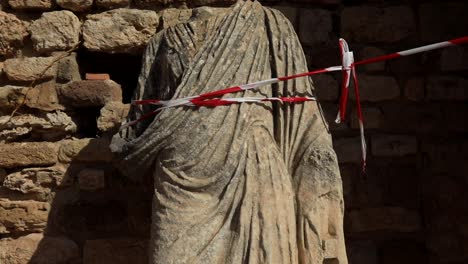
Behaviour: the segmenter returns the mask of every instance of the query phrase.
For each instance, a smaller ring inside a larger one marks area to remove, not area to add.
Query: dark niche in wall
[[[123,101],[125,103],[130,103],[133,93],[136,88],[139,73],[140,73],[142,57],[141,55],[124,54],[112,54],[96,52],[92,52],[85,50],[80,50],[78,53],[77,58],[82,76],[84,77],[86,73],[105,73],[109,74],[111,79],[121,85],[122,89]]]

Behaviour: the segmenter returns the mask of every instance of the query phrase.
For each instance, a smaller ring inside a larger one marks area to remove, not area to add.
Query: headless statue
[[[143,122],[114,137],[112,147],[120,159],[118,164],[123,173],[136,180],[149,173],[155,178],[150,249],[150,263],[216,263],[347,264],[343,232],[343,205],[342,185],[335,153],[332,148],[331,137],[322,118],[317,103],[283,104],[274,102],[265,104],[247,103],[212,108],[178,107],[164,110],[152,120]],[[290,22],[278,11],[263,7],[257,2],[238,2],[229,9],[195,9],[193,18],[188,22],[165,29],[154,36],[144,55],[142,70],[134,99],[167,99],[191,96],[241,84],[308,71],[306,61],[299,41]],[[298,96],[313,96],[313,86],[309,78],[300,78],[250,91],[229,95],[225,97]],[[154,109],[150,106],[132,108],[129,119],[133,120]]]

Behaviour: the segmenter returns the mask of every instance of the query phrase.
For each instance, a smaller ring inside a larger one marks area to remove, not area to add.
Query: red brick
[[[109,80],[110,78],[109,74],[105,73],[86,73],[86,80]]]

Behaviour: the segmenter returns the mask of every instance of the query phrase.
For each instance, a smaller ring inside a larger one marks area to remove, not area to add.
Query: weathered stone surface
[[[193,7],[199,6],[214,5],[218,5],[229,6],[236,2],[236,0],[136,0],[135,2],[138,7],[147,8],[152,8],[173,5],[184,7],[188,6]]]
[[[2,186],[8,190],[17,191],[26,194],[32,194],[36,200],[45,201],[50,200],[51,189],[59,187],[59,186],[64,187],[70,183],[63,181],[66,170],[63,166],[53,166],[55,167],[41,168],[29,168],[13,173],[7,175],[3,181]]]
[[[148,10],[122,9],[113,10],[94,15],[89,15],[83,25],[83,30],[84,46],[88,49],[94,51],[99,51],[113,53],[130,53],[141,52],[155,32],[159,22],[159,17],[156,12]]]
[[[348,7],[343,10],[341,14],[341,33],[346,40],[350,41],[373,42],[396,42],[406,38],[415,33],[416,27],[414,15],[410,7],[404,6],[395,6],[382,8],[370,6],[361,6],[357,7]]]
[[[71,240],[64,237],[55,237],[43,236],[43,234],[29,234],[29,235],[14,239],[9,238],[0,240],[0,263],[7,264],[47,263],[51,264],[70,263],[75,263],[79,257],[79,248],[77,244]]]
[[[163,10],[159,13],[158,13],[161,18],[161,23],[162,28],[167,28],[175,25],[181,23],[188,21],[192,15],[192,9],[185,9],[169,8]]]
[[[87,11],[87,10],[91,9],[91,8],[93,4],[93,0],[56,0],[56,3],[61,7],[65,9],[71,10],[77,12]]]
[[[468,48],[465,46],[455,46],[451,47],[445,48],[442,50],[441,61],[441,70],[444,71],[453,71],[468,70]]]
[[[457,2],[445,1],[438,3],[439,2],[424,3],[420,5],[418,10],[419,18],[419,25],[420,27],[422,40],[428,42],[436,42],[459,37],[466,35],[466,28],[468,28],[468,21],[465,16],[468,12],[468,6],[463,2]]]
[[[101,113],[97,121],[97,125],[99,130],[104,133],[108,132],[111,133],[116,133],[119,128],[122,121],[127,117],[130,106],[129,104],[124,104],[120,102],[109,102],[101,109]]]
[[[57,64],[53,64],[55,57],[31,57],[27,58],[21,58],[9,59],[4,62],[4,71],[6,75],[9,80],[18,81],[28,81],[48,79],[52,78],[56,76],[57,68]],[[48,67],[52,64],[53,65],[49,68]]]
[[[69,140],[65,140],[61,142],[61,146],[58,155],[59,161],[66,163],[73,161],[98,162],[108,162],[112,159],[112,155],[109,149],[109,140],[105,139],[89,139]]]
[[[21,86],[14,86],[9,85],[1,87],[0,88],[0,109],[9,111],[13,109],[24,100],[24,91],[25,87]]]
[[[26,137],[36,140],[54,141],[75,133],[77,129],[76,125],[68,115],[60,111],[49,113],[40,113],[36,115],[32,115],[30,114],[13,116],[10,120],[10,116],[0,116],[0,142],[5,141],[9,142]]]
[[[442,76],[438,77],[429,77],[426,90],[426,99],[437,101],[442,100],[446,100],[461,101],[468,100],[468,79],[463,78],[459,77],[447,76]]]
[[[367,240],[368,241],[353,241],[348,244],[347,248],[347,252],[348,258],[350,263],[367,264],[374,264],[378,263],[378,255],[377,248],[375,242]]]
[[[64,110],[66,108],[60,104],[57,92],[57,84],[53,81],[49,82],[43,83],[31,89],[26,88],[22,90],[22,94],[26,94],[26,98],[25,105],[30,108],[46,111]]]
[[[377,102],[382,101],[394,99],[400,97],[400,89],[397,82],[395,78],[387,76],[375,76],[362,74],[358,76],[359,81],[359,85],[360,97],[361,101]],[[355,95],[353,91],[349,93],[350,98],[355,99]]]
[[[50,206],[47,202],[27,201],[12,201],[5,199],[0,199],[0,234],[10,234],[21,233],[42,232],[46,226],[47,222],[47,218],[50,210]]]
[[[50,10],[54,7],[54,3],[53,0],[8,0],[9,5],[14,9],[23,10],[38,10],[43,11]]]
[[[26,143],[20,143],[0,144],[0,153],[2,153],[0,156],[0,167],[7,168],[19,167],[32,166],[47,166],[56,164],[57,158],[58,147],[56,144],[47,142],[28,142]]]
[[[372,154],[375,156],[381,156],[385,157],[396,156],[402,156],[411,154],[415,154],[417,151],[417,142],[416,138],[411,136],[397,135],[373,135],[371,141],[372,139]]]
[[[109,9],[120,8],[124,7],[128,7],[130,4],[131,0],[96,0],[96,5],[99,7]]]
[[[333,28],[331,12],[326,10],[320,9],[302,9],[300,12],[301,19],[299,33],[300,38],[303,44],[308,45],[319,45],[328,44],[333,40],[332,32]]]
[[[78,173],[78,180],[79,186],[81,190],[91,191],[95,191],[99,189],[101,189],[105,187],[105,174],[104,170],[98,169],[84,169]]]
[[[325,75],[317,75],[313,77],[314,84],[318,99],[322,101],[333,101],[337,100],[339,92],[339,85],[338,83],[332,76],[323,74]]]
[[[406,99],[413,101],[420,101],[424,99],[425,89],[424,85],[425,86],[424,80],[425,79],[416,77],[410,79],[405,82],[404,87],[404,95]]]
[[[139,239],[129,238],[121,238],[117,239],[110,239],[90,240],[86,241],[84,248],[83,264],[102,264],[106,263],[121,264],[131,263],[140,264],[144,264],[148,263],[148,241]]]
[[[57,77],[56,81],[59,83],[67,83],[73,81],[77,81],[81,80],[81,75],[79,70],[79,66],[77,62],[76,55],[76,53],[73,53],[68,56],[62,59],[58,62],[57,69]]]
[[[137,180],[157,173],[155,180],[155,197],[165,207],[153,206],[153,213],[158,219],[153,219],[150,263],[158,263],[162,258],[166,263],[187,262],[214,263],[226,261],[242,262],[248,253],[251,260],[269,263],[289,263],[299,259],[306,263],[346,262],[342,225],[343,213],[342,190],[337,161],[326,126],[315,103],[291,106],[276,105],[274,112],[270,106],[253,104],[246,106],[233,105],[225,107],[192,109],[182,108],[161,112],[156,123],[144,122],[114,137],[112,148],[118,158],[115,163],[127,177]],[[191,95],[212,91],[211,84],[225,88],[248,79],[262,79],[307,71],[306,61],[293,27],[279,11],[262,7],[258,2],[239,1],[231,10],[219,16],[206,17],[174,26],[152,39],[145,54],[135,99]],[[306,78],[299,78],[280,85],[277,94],[291,96],[312,94],[312,83]],[[129,118],[137,118],[150,109],[133,107]],[[264,95],[262,91],[247,91],[244,97]],[[244,235],[232,237],[232,230],[245,230]],[[267,234],[275,239],[270,239],[260,234]]]
[[[361,150],[361,144],[360,146],[361,139],[358,137],[352,137],[350,138],[339,138],[333,141],[334,150],[336,151],[338,157],[338,161],[341,163],[361,163],[362,161]]]
[[[22,47],[24,38],[29,35],[27,28],[27,23],[18,19],[15,15],[6,13],[0,10],[0,28],[2,29],[0,32],[0,56],[9,56],[13,55],[18,48]]]
[[[53,51],[58,51],[67,50],[77,45],[79,41],[79,37],[81,29],[81,24],[78,18],[72,12],[64,10],[66,11],[58,11],[43,13],[41,17],[33,22],[30,27],[31,37],[33,44],[35,50],[41,53],[49,53]]]
[[[381,207],[377,208],[367,208],[358,210],[354,210],[348,213],[347,219],[345,219],[348,228],[348,232],[353,233],[363,232],[382,231],[409,232],[414,232],[421,229],[421,218],[417,211],[396,207]]]
[[[98,80],[85,80],[81,81],[72,82],[64,86],[59,89],[59,95],[60,101],[63,105],[71,107],[80,108],[99,106],[103,106],[107,103],[113,101],[122,101],[122,92],[120,85],[111,80],[106,80],[102,81]]]

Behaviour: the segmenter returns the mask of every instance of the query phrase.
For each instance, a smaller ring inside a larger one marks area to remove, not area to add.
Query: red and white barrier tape
[[[124,124],[121,129],[131,126],[141,121],[146,119],[160,111],[167,108],[179,106],[198,106],[213,107],[238,103],[274,101],[293,103],[311,101],[316,99],[312,97],[298,97],[244,98],[227,98],[223,99],[215,98],[229,94],[246,90],[249,90],[276,83],[289,80],[328,72],[343,71],[343,78],[341,88],[341,93],[339,111],[335,122],[339,123],[345,120],[350,80],[353,79],[357,108],[361,139],[363,170],[365,169],[366,163],[366,145],[364,133],[363,117],[360,102],[357,75],[355,70],[356,66],[374,63],[384,61],[446,47],[468,43],[468,36],[419,47],[390,54],[376,57],[354,62],[353,52],[349,50],[349,46],[344,39],[340,39],[339,42],[342,65],[329,67],[308,72],[301,73],[293,75],[263,80],[247,84],[231,87],[194,96],[169,100],[158,100],[154,99],[138,100],[134,101],[133,104],[140,105],[151,104],[161,106],[161,107],[151,112],[144,115],[138,119]]]

